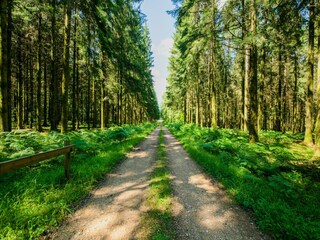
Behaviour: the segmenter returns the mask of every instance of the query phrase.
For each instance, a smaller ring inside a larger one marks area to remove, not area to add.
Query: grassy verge
[[[0,176],[0,239],[35,239],[46,231],[52,227],[56,226],[74,209],[78,206],[81,200],[85,198],[99,180],[117,164],[132,147],[139,143],[155,126],[151,124],[146,124],[138,126],[132,126],[114,127],[107,130],[103,130],[71,132],[65,135],[54,133],[43,134],[22,131],[4,134],[0,135],[0,145],[2,149],[0,161],[21,156],[35,152],[49,150],[63,145],[63,141],[67,138],[71,139],[71,143],[76,145],[76,153],[71,165],[72,177],[70,181],[66,182],[64,177],[63,156],[10,173]]]
[[[159,136],[159,143],[157,151],[157,159],[154,170],[151,175],[150,180],[150,186],[147,195],[147,205],[149,210],[146,213],[142,221],[141,228],[138,234],[140,239],[154,239],[158,240],[173,239],[172,220],[171,214],[172,198],[172,189],[171,189],[169,173],[167,169],[167,162],[164,143],[163,135],[163,131],[161,129]]]
[[[225,186],[230,195],[245,208],[252,210],[255,216],[259,228],[270,235],[278,239],[320,239],[320,204],[319,200],[320,192],[320,181],[319,162],[312,161],[313,149],[300,144],[302,137],[298,135],[285,134],[269,131],[260,133],[260,144],[247,144],[247,134],[241,131],[224,129],[214,130],[207,128],[199,128],[193,125],[181,125],[173,124],[168,127],[182,142],[192,158],[202,166],[205,171],[214,176]]]

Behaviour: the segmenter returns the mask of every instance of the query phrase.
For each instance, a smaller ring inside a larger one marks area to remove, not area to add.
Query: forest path
[[[115,240],[120,239],[130,239],[134,238],[135,232],[139,225],[142,214],[146,211],[145,200],[148,187],[148,177],[152,171],[152,167],[155,160],[158,142],[159,128],[157,128],[133,151],[128,154],[126,159],[119,165],[117,169],[110,174],[91,195],[85,205],[74,213],[52,238],[61,240],[70,239],[84,240],[95,239]]]
[[[182,146],[168,130],[164,127],[164,137],[168,160],[169,170],[172,180],[173,193],[174,197],[173,202],[173,208],[175,235],[175,239],[208,239],[212,240],[217,239],[228,239],[232,240],[243,239],[268,239],[257,230],[255,225],[246,212],[230,201],[227,195],[221,188],[217,182],[206,176],[200,168],[188,155]]]
[[[64,240],[68,239],[81,240],[93,239],[116,240],[137,239],[136,235],[143,214],[148,210],[146,206],[146,196],[149,184],[149,176],[152,171],[156,156],[156,151],[158,143],[159,128],[157,128],[133,151],[128,154],[126,159],[102,182],[83,206],[70,216],[66,223],[50,238]],[[175,239],[188,239],[197,240],[206,239],[210,240],[219,239],[268,239],[259,232],[246,212],[231,202],[219,184],[206,176],[198,165],[191,159],[178,141],[167,129],[163,127],[165,144],[168,160],[168,165],[172,180],[173,194],[173,212]]]

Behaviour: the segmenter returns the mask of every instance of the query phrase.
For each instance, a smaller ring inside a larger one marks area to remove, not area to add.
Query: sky
[[[166,11],[174,9],[174,5],[171,2],[171,0],[144,0],[141,6],[141,10],[147,17],[147,24],[150,31],[150,35],[152,43],[152,49],[154,60],[154,66],[152,69],[153,79],[159,105],[161,105],[163,101],[163,97],[166,87],[167,83],[166,79],[169,73],[167,69],[168,65],[168,59],[170,56],[170,51],[173,45],[173,36],[175,31],[174,22],[175,24],[175,19],[169,15],[168,15]]]

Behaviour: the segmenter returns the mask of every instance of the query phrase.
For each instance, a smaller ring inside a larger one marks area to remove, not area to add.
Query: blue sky
[[[150,32],[150,36],[152,41],[152,48],[154,59],[154,66],[152,70],[152,73],[154,77],[154,84],[159,104],[161,104],[163,96],[166,86],[166,79],[169,73],[167,69],[168,63],[168,59],[170,55],[170,50],[173,44],[173,37],[175,30],[174,24],[176,20],[165,12],[165,11],[174,9],[174,6],[171,2],[171,0],[144,0],[141,6],[141,11],[147,15],[147,24],[149,28]]]

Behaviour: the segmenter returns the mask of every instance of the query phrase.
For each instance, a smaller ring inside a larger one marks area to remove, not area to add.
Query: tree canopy
[[[317,117],[319,110],[319,93],[316,89],[320,82],[320,22],[319,11],[320,2],[312,0],[281,1],[273,0],[229,0],[222,6],[219,0],[202,0],[196,1],[187,0],[183,1],[173,1],[178,8],[170,12],[176,19],[177,30],[174,37],[174,45],[170,61],[170,74],[162,113],[164,117],[170,121],[181,121],[208,127],[236,128],[249,131],[249,142],[258,142],[258,130],[291,131],[295,133],[305,131],[305,143],[313,143],[312,132],[319,136],[319,121]]]
[[[61,125],[61,131],[66,133],[72,124],[72,129],[77,129],[82,126],[103,128],[112,124],[138,123],[159,118],[159,112],[158,105],[152,79],[151,68],[153,63],[149,33],[144,17],[139,8],[141,1],[119,0],[121,1],[99,0],[90,1],[84,0],[76,1],[68,0],[64,1],[58,0],[16,0],[12,1],[4,0],[1,4],[1,47],[0,64],[1,74],[0,127],[1,131],[9,131],[13,128],[35,128],[39,131],[48,126],[53,130],[57,130]]]

